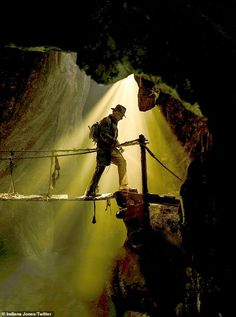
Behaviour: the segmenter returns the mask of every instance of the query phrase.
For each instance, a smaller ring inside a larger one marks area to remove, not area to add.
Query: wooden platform
[[[7,193],[0,193],[0,201],[91,201],[106,200],[112,198],[114,198],[113,193],[107,193],[94,197],[88,197],[84,195],[80,196],[68,196],[67,194],[53,195],[47,196],[49,195],[26,195]]]

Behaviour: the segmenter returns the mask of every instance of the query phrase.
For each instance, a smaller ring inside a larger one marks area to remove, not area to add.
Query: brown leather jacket
[[[118,122],[117,121],[112,115],[110,115],[104,118],[100,121],[100,138],[97,143],[97,147],[100,148],[111,148],[117,145],[118,130],[117,125]]]

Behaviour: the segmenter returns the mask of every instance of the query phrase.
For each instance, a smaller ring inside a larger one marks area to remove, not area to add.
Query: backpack
[[[96,143],[97,143],[98,139],[99,141],[100,135],[100,127],[99,122],[95,122],[91,127],[89,126],[88,126],[90,131],[89,132],[89,138],[92,139],[93,142]]]

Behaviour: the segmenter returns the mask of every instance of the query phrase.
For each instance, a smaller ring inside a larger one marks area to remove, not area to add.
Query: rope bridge
[[[5,201],[56,201],[60,200],[69,201],[94,200],[105,200],[113,198],[113,194],[109,193],[103,194],[97,197],[91,198],[90,199],[84,195],[84,196],[73,197],[69,197],[65,194],[61,195],[52,195],[51,190],[55,188],[56,182],[60,175],[60,167],[58,158],[62,157],[83,155],[92,153],[97,152],[97,148],[89,148],[85,149],[80,149],[58,150],[1,150],[0,152],[7,155],[4,157],[0,157],[0,161],[9,161],[9,168],[10,172],[11,182],[10,188],[12,189],[12,192],[4,193],[0,193],[0,200]],[[14,166],[14,161],[32,159],[47,159],[51,159],[49,181],[48,190],[47,194],[43,195],[30,195],[26,196],[18,194],[16,191],[15,184],[13,176]],[[162,163],[150,150],[146,145],[148,142],[143,135],[140,135],[138,139],[127,141],[119,145],[119,147],[124,147],[128,146],[139,145],[141,149],[142,182],[143,184],[143,193],[147,193],[147,182],[146,159],[146,151],[165,169],[179,180],[181,181],[183,180],[179,177]],[[22,153],[26,153],[29,155],[22,155]],[[37,155],[32,155],[34,153]]]

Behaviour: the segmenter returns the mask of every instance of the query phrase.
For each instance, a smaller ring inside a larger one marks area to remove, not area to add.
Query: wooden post
[[[141,163],[142,181],[142,191],[143,195],[144,195],[148,193],[147,176],[147,171],[146,154],[146,150],[145,148],[146,140],[144,136],[145,135],[139,135],[139,142],[141,153]]]
[[[145,145],[147,140],[145,139],[144,135],[139,135],[139,142],[141,153],[141,162],[142,182],[142,190],[144,202],[144,221],[143,225],[144,231],[148,232],[150,230],[149,203],[147,197],[148,192],[147,177],[147,171],[146,152]]]

